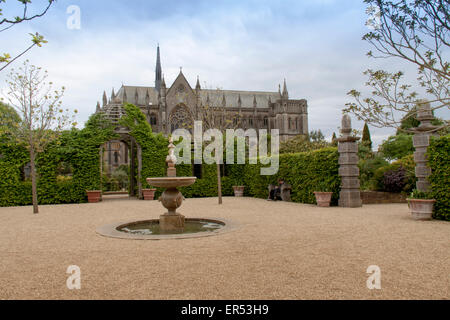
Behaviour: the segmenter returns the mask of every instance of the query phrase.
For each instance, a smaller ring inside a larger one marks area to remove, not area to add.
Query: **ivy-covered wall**
[[[99,150],[101,145],[115,137],[113,129],[100,115],[95,115],[90,118],[83,130],[73,130],[64,132],[58,140],[49,146],[44,152],[39,154],[37,158],[38,192],[38,198],[39,204],[83,203],[87,201],[86,190],[100,189],[100,155]],[[6,143],[5,139],[0,141],[0,206],[17,206],[28,205],[32,204],[31,182],[23,181],[22,172],[23,168],[29,161],[29,154],[25,147]],[[61,181],[57,181],[57,171],[58,165],[63,162],[69,164],[73,170],[73,178]]]
[[[433,193],[433,198],[437,200],[435,207],[434,218],[442,220],[450,221],[450,142],[450,135],[439,138],[433,138],[429,147],[428,151],[429,165],[432,170],[432,174],[429,179]]]

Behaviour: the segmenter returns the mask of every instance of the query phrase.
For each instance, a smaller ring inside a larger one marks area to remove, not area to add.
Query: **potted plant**
[[[323,182],[322,182],[318,184],[318,189],[319,191],[314,192],[314,194],[316,198],[317,205],[320,207],[330,207],[333,194],[330,187],[327,183]]]
[[[243,185],[242,181],[238,181],[238,182],[237,186],[233,186],[233,190],[234,190],[235,197],[243,197],[244,195],[245,186]]]
[[[90,203],[97,203],[101,201],[102,201],[102,191],[100,190],[87,190],[86,192],[87,194],[89,204]]]
[[[144,200],[149,201],[150,201],[154,200],[155,196],[155,191],[156,193],[157,189],[151,188],[149,189],[143,189],[142,192]]]
[[[410,198],[407,199],[409,208],[412,215],[413,219],[418,220],[431,220],[432,218],[434,207],[436,200],[432,198],[431,193],[427,192],[422,192],[415,190],[411,193]]]

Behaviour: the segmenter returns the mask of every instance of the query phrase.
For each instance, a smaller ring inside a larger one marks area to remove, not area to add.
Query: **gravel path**
[[[407,204],[369,205],[359,209],[325,208],[291,203],[269,202],[263,200],[246,198],[224,198],[224,206],[218,207],[216,199],[187,199],[180,211],[188,217],[221,218],[233,221],[239,229],[219,236],[198,239],[159,241],[137,241],[105,238],[96,234],[96,227],[116,222],[157,218],[164,210],[159,202],[113,199],[97,204],[41,206],[41,215],[33,216],[31,207],[13,208],[0,208],[0,299],[330,299],[450,299],[450,223],[441,221],[417,222],[410,219]],[[81,268],[82,289],[71,291],[66,288],[67,267],[74,264]],[[380,266],[382,274],[382,290],[368,290],[366,284],[369,275],[365,272],[370,265]]]

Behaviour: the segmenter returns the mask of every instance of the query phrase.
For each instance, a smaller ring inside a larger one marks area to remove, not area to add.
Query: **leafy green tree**
[[[0,135],[2,139],[6,139],[8,135],[6,134],[12,131],[18,126],[19,126],[21,120],[19,115],[18,114],[15,110],[15,109],[8,105],[1,102],[0,103]]]
[[[60,91],[53,89],[53,82],[47,82],[48,74],[39,67],[32,65],[27,60],[17,72],[13,68],[10,72],[6,81],[8,86],[7,96],[10,104],[16,111],[21,119],[17,126],[13,127],[5,132],[13,137],[17,143],[24,144],[28,149],[30,156],[33,202],[33,211],[35,214],[39,213],[37,191],[36,167],[35,162],[37,154],[42,153],[48,145],[57,140],[60,134],[69,124],[77,125],[69,115],[69,110],[62,108],[62,98],[65,89],[63,86]]]
[[[369,6],[369,13],[378,12],[378,18],[370,20],[369,25],[373,30],[365,35],[363,39],[371,44],[376,53],[370,51],[367,56],[377,58],[397,58],[416,66],[418,71],[417,81],[425,93],[420,96],[416,91],[412,91],[417,85],[403,82],[404,73],[400,71],[394,73],[383,70],[367,70],[364,74],[368,76],[366,84],[371,89],[371,96],[365,98],[358,90],[351,90],[348,94],[354,98],[356,102],[348,103],[345,112],[353,113],[359,119],[379,128],[390,127],[405,131],[410,131],[401,127],[401,122],[407,117],[413,117],[415,108],[426,101],[430,103],[433,111],[450,107],[450,66],[446,52],[449,47],[450,41],[449,8],[448,1],[436,0],[417,0],[413,1],[405,0],[394,1],[382,0],[364,0]],[[445,121],[442,127],[448,127],[450,121]]]
[[[21,16],[9,17],[4,17],[2,8],[0,7],[0,33],[8,30],[20,23],[30,21],[43,16],[47,13],[50,8],[55,1],[56,0],[48,0],[46,6],[38,13],[33,15],[29,15],[29,5],[33,2],[30,0],[17,0],[23,8],[23,12]],[[0,56],[0,72],[7,68],[11,64],[29,51],[36,46],[40,47],[47,42],[41,34],[37,33],[30,33],[31,39],[31,45],[26,49],[17,55],[13,58],[10,53],[2,53]],[[5,4],[7,0],[0,0],[0,5]]]
[[[308,136],[303,135],[299,135],[295,137],[284,142],[280,143],[280,154],[294,153],[305,152],[322,149],[331,146],[330,142],[326,142],[324,138],[322,139],[312,139],[310,140]]]
[[[338,145],[337,136],[335,132],[333,132],[332,140],[332,144],[331,142],[332,146],[333,146],[337,147]]]
[[[415,150],[413,146],[413,138],[411,135],[403,134],[398,135],[389,137],[386,141],[385,140],[379,148],[379,152],[382,153],[385,158],[389,160],[395,160],[400,159],[408,155],[413,154]]]
[[[369,148],[372,149],[373,144],[372,143],[371,136],[368,124],[366,122],[363,130],[362,143],[363,144]]]
[[[325,137],[321,130],[319,129],[320,130],[311,131],[309,134],[309,138],[312,143],[318,143],[323,142],[325,141]]]

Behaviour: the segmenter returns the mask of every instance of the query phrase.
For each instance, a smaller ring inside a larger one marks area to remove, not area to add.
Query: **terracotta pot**
[[[156,189],[143,189],[142,191],[144,200],[148,200],[149,201],[154,200],[155,192],[158,190]]]
[[[101,201],[102,201],[102,191],[96,190],[88,190],[90,191],[85,191],[87,192],[88,200],[89,203],[97,203]]]
[[[316,199],[317,205],[320,207],[330,207],[332,197],[333,193],[331,192],[314,192]]]
[[[244,192],[245,186],[233,186],[233,190],[234,190],[235,197],[242,197],[244,196]]]
[[[432,218],[434,207],[435,202],[436,204],[436,200],[418,199],[407,199],[409,206],[413,219],[418,220],[431,220]]]

